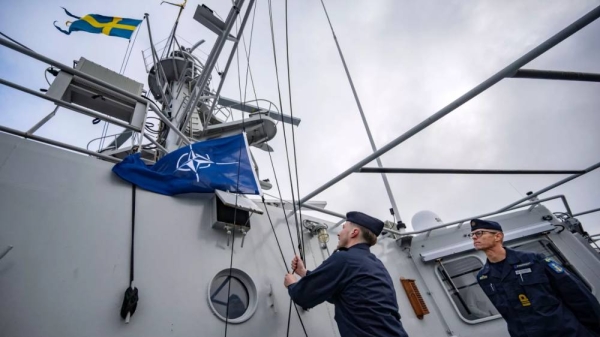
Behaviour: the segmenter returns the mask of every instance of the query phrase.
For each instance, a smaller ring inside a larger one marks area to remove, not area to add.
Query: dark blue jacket
[[[506,249],[506,259],[501,273],[489,267],[489,260],[477,276],[478,283],[507,322],[509,332],[512,337],[595,337],[600,336],[600,305],[597,300],[587,289],[580,280],[553,260],[537,254]]]
[[[306,276],[288,287],[288,291],[294,302],[304,308],[311,308],[325,301],[335,304],[335,317],[341,337],[377,336],[382,337],[408,337],[401,324],[395,292],[391,277],[381,262],[371,253],[367,244],[357,244],[346,250],[341,250],[333,254],[313,271],[307,272]]]

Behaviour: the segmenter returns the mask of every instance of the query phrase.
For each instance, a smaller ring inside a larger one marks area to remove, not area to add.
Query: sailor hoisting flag
[[[54,22],[54,26],[63,33],[68,35],[72,32],[77,31],[83,31],[91,33],[102,34],[130,39],[131,35],[142,21],[135,19],[103,16],[96,14],[88,14],[81,18],[70,13],[67,9],[63,7],[67,15],[78,20],[72,22],[67,20],[68,31],[57,26],[56,21]]]

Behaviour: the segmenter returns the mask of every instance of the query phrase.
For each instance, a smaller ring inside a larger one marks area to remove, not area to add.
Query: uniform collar
[[[518,255],[514,250],[504,247],[506,252],[506,259],[497,263],[503,262],[503,266],[502,271],[495,269],[491,269],[490,276],[493,277],[498,278],[502,280],[510,273],[512,269],[512,265],[522,262]],[[488,260],[482,272],[483,274],[487,274],[490,270],[489,265],[490,261]]]
[[[504,247],[506,251],[507,257],[506,255],[506,260],[509,265],[517,264],[517,263],[521,262],[521,260],[515,251],[509,248]]]
[[[365,250],[369,250],[370,246],[366,243],[360,243],[348,248],[351,249],[355,248],[358,249]]]
[[[366,243],[359,243],[347,248],[340,248],[339,250],[343,251],[344,250],[354,249],[370,251],[370,246]]]

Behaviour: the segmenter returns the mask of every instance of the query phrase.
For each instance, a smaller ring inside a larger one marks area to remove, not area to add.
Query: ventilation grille
[[[414,311],[416,315],[419,319],[423,319],[424,315],[429,314],[429,311],[421,294],[415,283],[415,280],[402,278],[400,280],[409,300]]]

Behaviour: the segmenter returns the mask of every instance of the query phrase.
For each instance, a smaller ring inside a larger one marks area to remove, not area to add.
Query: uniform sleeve
[[[344,253],[339,252],[334,254],[322,263],[319,267],[307,274],[297,282],[288,287],[288,293],[295,303],[306,309],[311,308],[323,302],[328,300],[340,290],[344,287],[344,283],[346,266]]]
[[[562,266],[550,258],[546,258],[541,261],[545,266],[545,272],[548,277],[553,288],[559,294],[562,301],[575,315],[580,323],[593,332],[600,335],[600,305],[595,297],[584,285],[577,277],[573,275]]]

